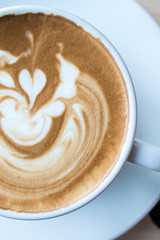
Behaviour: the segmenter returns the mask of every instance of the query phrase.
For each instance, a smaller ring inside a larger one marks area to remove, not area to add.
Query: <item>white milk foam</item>
[[[29,147],[39,143],[45,139],[50,130],[53,122],[54,125],[54,119],[62,115],[68,108],[64,100],[69,100],[76,96],[78,91],[77,87],[86,94],[87,103],[83,100],[74,101],[70,106],[70,110],[71,114],[60,131],[58,137],[51,148],[42,156],[32,159],[17,151],[12,148],[1,138],[0,141],[0,156],[17,168],[24,171],[33,172],[43,171],[53,166],[59,162],[59,166],[55,168],[55,173],[53,169],[54,180],[58,180],[66,175],[76,167],[77,163],[87,156],[94,156],[101,145],[107,127],[108,115],[107,105],[101,90],[93,79],[90,87],[84,78],[82,85],[78,85],[77,80],[81,74],[78,68],[73,64],[65,59],[60,51],[56,56],[60,64],[59,72],[60,74],[60,82],[56,90],[51,99],[38,109],[35,114],[31,114],[31,111],[34,106],[38,95],[42,93],[47,83],[47,79],[45,73],[39,69],[35,69],[33,77],[27,69],[23,69],[19,74],[19,82],[20,86],[29,98],[29,103],[24,95],[22,95],[16,90],[15,83],[10,74],[4,71],[0,71],[0,84],[5,88],[0,90],[0,123],[2,131],[8,139],[9,139],[15,144],[19,146]],[[31,45],[29,49],[21,54],[17,58],[10,53],[0,50],[0,66],[7,64],[12,64],[20,60],[21,57],[31,54],[34,42],[32,33],[27,31],[26,35]],[[88,116],[88,122],[91,130],[86,129],[84,116],[83,112]],[[100,133],[96,127],[99,122],[102,125]],[[75,161],[66,160],[74,157]],[[85,141],[86,137],[88,140],[86,145]],[[99,113],[95,112],[96,108]],[[64,48],[61,45],[61,50]],[[76,124],[78,120],[79,125]]]

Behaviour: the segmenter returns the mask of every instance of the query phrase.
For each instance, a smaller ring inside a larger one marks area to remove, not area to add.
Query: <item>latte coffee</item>
[[[95,190],[104,179],[109,175],[118,159],[124,142],[127,130],[129,115],[128,95],[123,77],[115,61],[103,44],[74,23],[60,16],[48,15],[41,13],[28,13],[20,15],[8,15],[0,18],[0,208],[21,212],[43,212],[56,210],[73,204]]]

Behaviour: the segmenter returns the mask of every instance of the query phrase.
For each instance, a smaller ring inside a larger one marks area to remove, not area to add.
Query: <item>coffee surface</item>
[[[22,15],[9,15],[0,18],[0,208],[26,212],[40,212],[58,209],[69,205],[85,196],[99,185],[114,167],[121,150],[127,129],[128,121],[128,100],[126,88],[121,72],[108,51],[100,42],[75,24],[59,16],[29,13]]]

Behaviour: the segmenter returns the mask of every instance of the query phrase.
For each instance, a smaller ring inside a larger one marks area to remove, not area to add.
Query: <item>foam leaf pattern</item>
[[[77,88],[76,87],[76,80],[79,74],[79,71],[77,67],[63,58],[61,54],[57,54],[57,57],[60,62],[61,65],[60,70],[60,74],[61,82],[58,87],[56,91],[54,96],[54,100],[55,100],[61,97],[63,98],[70,99],[76,95]]]
[[[40,69],[36,69],[33,76],[32,92],[32,96],[30,104],[30,108],[32,108],[36,99],[38,95],[42,90],[45,86],[47,81],[46,80],[46,76]]]
[[[30,102],[30,109],[32,108],[38,95],[42,90],[46,84],[46,77],[44,73],[39,69],[36,69],[33,75],[33,80],[28,70],[26,69],[25,69],[21,71],[19,77],[19,82],[22,88],[27,94],[29,98]]]
[[[21,71],[19,75],[19,82],[22,88],[27,94],[29,98],[30,99],[31,99],[32,91],[32,79],[30,74],[28,70],[26,69],[25,69]]]
[[[35,115],[33,118],[34,120],[35,118],[35,120],[39,118],[43,115],[47,115],[53,118],[60,116],[65,110],[65,104],[62,102],[58,100],[57,101],[49,103],[50,104],[47,104],[40,109]]]
[[[11,76],[10,77],[10,73],[9,75],[8,73],[4,71],[0,71],[0,84],[6,87],[13,88],[15,87],[15,84]]]
[[[16,57],[11,54],[10,53],[6,51],[0,50],[0,67],[3,67],[7,64],[12,64],[16,62],[19,58],[20,57]]]

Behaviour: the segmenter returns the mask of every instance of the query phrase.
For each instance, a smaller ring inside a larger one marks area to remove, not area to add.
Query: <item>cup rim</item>
[[[69,213],[82,207],[90,202],[100,195],[112,182],[116,177],[120,171],[127,159],[132,148],[134,140],[136,130],[137,122],[137,105],[135,92],[132,80],[126,65],[122,58],[116,49],[108,39],[95,27],[91,24],[79,17],[71,13],[58,9],[43,6],[33,5],[21,5],[17,6],[13,6],[5,8],[0,9],[0,17],[9,14],[13,14],[17,15],[31,12],[34,13],[39,13],[41,12],[47,15],[50,14],[59,15],[64,17],[76,23],[77,25],[82,27],[85,31],[90,33],[94,37],[99,39],[104,45],[112,56],[119,68],[123,76],[126,86],[128,94],[129,110],[129,117],[128,128],[122,149],[119,157],[113,168],[107,177],[90,193],[81,199],[70,205],[66,207],[55,210],[50,210],[52,211],[34,213],[18,212],[10,210],[0,209],[0,215],[6,217],[17,219],[26,220],[35,220],[46,219],[63,215]]]

